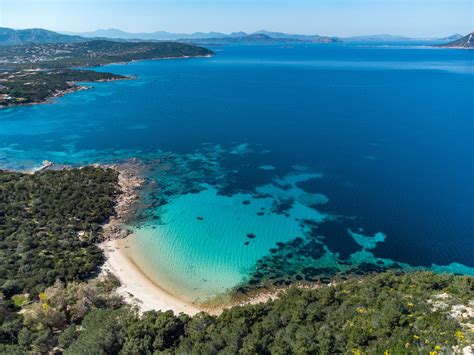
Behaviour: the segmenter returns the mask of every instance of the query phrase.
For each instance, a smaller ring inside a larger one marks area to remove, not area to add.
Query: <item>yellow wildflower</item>
[[[461,333],[463,332],[459,330],[455,332],[454,336],[459,340],[464,340],[465,338],[463,333]]]

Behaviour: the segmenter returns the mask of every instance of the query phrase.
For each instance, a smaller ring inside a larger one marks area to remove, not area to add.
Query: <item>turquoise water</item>
[[[351,274],[382,270],[386,268],[429,268],[439,271],[474,274],[474,233],[472,219],[474,203],[473,166],[473,113],[474,80],[472,51],[441,50],[418,47],[338,45],[216,46],[216,57],[184,60],[148,61],[103,67],[98,70],[137,75],[137,80],[94,84],[92,89],[68,95],[51,104],[0,110],[0,167],[31,170],[45,159],[66,164],[113,162],[137,156],[150,163],[147,178],[151,185],[143,198],[150,206],[133,225],[137,237],[132,246],[135,262],[168,290],[185,298],[202,300],[238,285],[257,285],[261,280],[279,284],[302,280],[327,279],[336,273]]]

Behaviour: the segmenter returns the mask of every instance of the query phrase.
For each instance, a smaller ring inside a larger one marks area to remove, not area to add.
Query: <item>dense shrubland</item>
[[[116,171],[91,168],[57,171],[49,171],[33,174],[26,174],[6,172],[0,172],[0,290],[7,297],[20,293],[38,294],[46,287],[52,285],[56,280],[67,281],[77,280],[86,277],[96,270],[102,259],[102,253],[95,243],[100,240],[102,231],[101,224],[114,213],[114,203],[117,192],[117,176]]]
[[[0,87],[0,105],[7,106],[22,104],[40,103],[45,101],[49,98],[54,97],[69,90],[74,90],[79,89],[75,83],[78,82],[92,82],[116,80],[126,78],[124,76],[108,73],[99,72],[88,70],[57,69],[55,70],[31,71],[17,71],[13,72],[9,71],[0,72],[0,81],[2,84]]]
[[[123,305],[120,299],[112,294],[115,282],[107,279],[85,283],[56,284],[40,294],[40,301],[23,306],[22,316],[3,321],[1,337],[5,343],[0,351],[44,351],[53,349],[68,354],[148,354],[155,353],[238,354],[285,354],[346,353],[351,352],[384,353],[387,349],[391,354],[447,351],[455,347],[461,349],[473,341],[473,332],[465,325],[473,319],[463,319],[461,323],[450,315],[454,306],[466,304],[473,299],[474,284],[472,278],[424,273],[397,275],[393,273],[385,273],[351,280],[313,290],[289,289],[280,299],[257,305],[248,305],[227,310],[217,317],[202,313],[192,318],[184,315],[175,316],[172,312],[147,312],[140,316],[135,310]],[[442,294],[449,295],[448,307],[434,311],[432,301]]]

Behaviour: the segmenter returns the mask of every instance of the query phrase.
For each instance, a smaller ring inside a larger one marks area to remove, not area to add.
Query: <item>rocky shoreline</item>
[[[112,216],[107,223],[103,225],[103,238],[107,241],[126,238],[132,233],[126,226],[126,222],[130,220],[136,212],[136,206],[139,199],[139,191],[145,183],[145,179],[141,177],[143,169],[143,165],[136,159],[134,158],[124,163],[108,165],[97,165],[99,168],[112,169],[118,173],[118,185],[120,192],[116,199],[115,212],[115,216]]]

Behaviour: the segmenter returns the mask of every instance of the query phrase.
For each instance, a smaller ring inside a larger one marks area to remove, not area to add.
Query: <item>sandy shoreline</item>
[[[109,271],[119,279],[121,284],[117,291],[127,303],[138,307],[140,311],[158,310],[163,311],[171,310],[176,314],[182,313],[193,315],[202,311],[197,307],[170,294],[154,282],[137,266],[127,253],[128,244],[134,238],[127,226],[127,220],[134,215],[135,207],[139,200],[139,191],[145,184],[145,180],[141,177],[145,166],[138,160],[132,159],[126,163],[110,165],[100,165],[104,168],[112,168],[118,172],[118,183],[121,193],[117,197],[115,208],[116,215],[112,217],[103,227],[105,241],[100,245],[105,257],[105,262],[102,268],[103,272]]]
[[[157,310],[164,311],[172,310],[175,314],[183,313],[193,315],[202,311],[193,305],[182,300],[170,294],[162,289],[147,277],[128,256],[125,251],[124,240],[111,240],[100,244],[106,258],[106,261],[103,267],[103,271],[109,271],[115,275],[120,281],[121,285],[116,291],[123,296],[126,302],[132,305],[138,306],[141,311]]]
[[[182,313],[193,315],[202,311],[216,315],[220,314],[225,308],[241,305],[263,303],[269,300],[278,298],[279,294],[287,288],[277,288],[250,295],[238,301],[228,302],[220,300],[212,301],[208,304],[204,303],[200,306],[169,293],[137,266],[130,256],[129,249],[134,237],[126,223],[135,214],[135,206],[139,201],[139,191],[146,183],[142,177],[145,167],[138,159],[133,159],[122,164],[104,165],[97,165],[104,168],[112,168],[118,172],[118,182],[121,192],[117,197],[115,208],[116,215],[112,217],[103,227],[104,235],[104,242],[100,244],[105,257],[105,262],[102,268],[102,272],[110,272],[118,278],[121,284],[117,291],[127,303],[138,307],[141,312],[152,310],[166,311],[170,310],[177,314]]]

